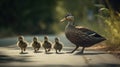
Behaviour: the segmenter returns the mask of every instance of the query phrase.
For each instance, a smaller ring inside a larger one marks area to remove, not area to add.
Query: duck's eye
[[[69,16],[65,18],[70,19],[74,16]]]
[[[65,16],[65,18],[69,16],[73,16],[71,15],[73,14],[69,13]]]

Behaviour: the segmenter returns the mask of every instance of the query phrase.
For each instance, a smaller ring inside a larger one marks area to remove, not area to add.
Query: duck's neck
[[[70,22],[70,20],[66,26],[67,29],[69,26],[74,26],[74,22]]]
[[[72,21],[70,21],[69,20],[68,25],[74,25],[74,22]]]

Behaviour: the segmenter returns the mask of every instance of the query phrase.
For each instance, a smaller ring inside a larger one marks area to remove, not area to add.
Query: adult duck
[[[84,53],[83,52],[85,48],[85,47],[89,47],[93,45],[103,41],[106,40],[106,39],[97,33],[84,27],[80,26],[75,26],[74,23],[74,16],[70,15],[72,14],[68,14],[60,21],[62,22],[66,21],[64,20],[68,21],[68,23],[65,28],[65,34],[68,40],[74,44],[75,46],[76,44],[76,48],[71,52],[69,53],[72,53],[77,50],[81,45],[82,49],[80,53]]]

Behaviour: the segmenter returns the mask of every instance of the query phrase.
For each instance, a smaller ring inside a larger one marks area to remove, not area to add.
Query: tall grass
[[[115,12],[111,9],[103,8],[101,8],[101,12],[102,11],[100,15],[100,18],[101,16],[105,24],[105,28],[104,29],[106,33],[105,33],[107,38],[107,42],[106,40],[107,46],[108,46],[110,50],[120,50],[120,13]],[[106,16],[106,14],[107,14],[107,15]]]

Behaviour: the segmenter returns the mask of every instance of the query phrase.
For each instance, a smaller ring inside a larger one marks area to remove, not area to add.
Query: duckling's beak
[[[67,19],[65,18],[64,18],[59,21],[62,22],[63,22]]]

